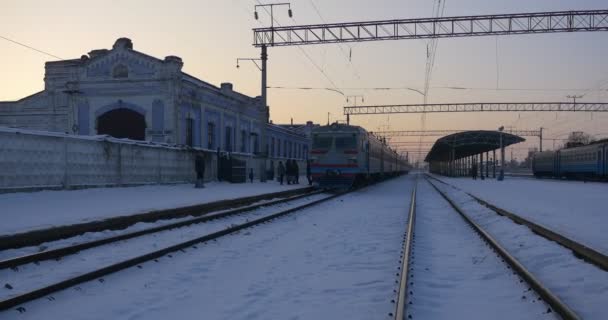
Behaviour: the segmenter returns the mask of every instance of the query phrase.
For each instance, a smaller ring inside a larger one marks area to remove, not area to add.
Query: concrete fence
[[[217,153],[210,150],[196,149],[156,144],[145,142],[116,139],[105,136],[76,136],[57,133],[31,131],[15,129],[0,128],[0,192],[26,191],[44,189],[72,189],[93,187],[122,186],[157,184],[192,183],[195,179],[194,159],[197,154],[204,154],[206,162],[205,180],[209,181],[217,179]],[[259,178],[260,160],[249,154],[231,154],[231,156],[246,162],[247,174],[252,167],[255,178]],[[305,162],[300,160],[300,172],[305,174]],[[273,159],[275,166],[280,159]]]

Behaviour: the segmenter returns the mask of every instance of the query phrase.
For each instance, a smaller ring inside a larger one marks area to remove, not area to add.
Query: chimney
[[[232,83],[224,82],[226,83],[221,83],[220,87],[222,92],[229,92],[233,91],[233,85]]]
[[[291,126],[293,126],[293,118],[291,118]]]

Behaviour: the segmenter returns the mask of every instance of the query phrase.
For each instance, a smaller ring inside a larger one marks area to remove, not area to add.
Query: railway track
[[[440,196],[448,202],[450,206],[479,236],[484,241],[499,255],[508,266],[508,268],[516,272],[543,300],[550,308],[548,312],[554,311],[563,319],[580,319],[579,315],[576,313],[555,294],[550,290],[533,274],[497,241],[495,238],[472,219],[453,201],[441,190],[426,177],[424,178]],[[414,269],[412,265],[415,242],[416,224],[416,207],[421,203],[416,198],[420,191],[417,191],[419,182],[411,195],[412,198],[408,215],[409,217],[407,230],[404,236],[404,244],[402,252],[399,282],[395,312],[388,315],[399,320],[411,318],[412,314],[408,314],[408,308],[411,304],[410,296],[413,289],[409,289],[409,286],[414,284],[413,279],[414,274],[409,273]]]
[[[549,228],[529,220],[521,216],[509,211],[467,192],[466,194],[468,195],[480,204],[488,208],[497,214],[508,218],[515,223],[528,227],[530,230],[548,240],[553,241],[570,250],[574,253],[574,255],[608,272],[608,256],[604,255],[600,251],[590,247]],[[458,188],[441,180],[431,176],[428,176],[429,178],[456,189]]]
[[[25,308],[19,305],[27,302],[50,295],[55,292],[89,281],[97,279],[130,267],[137,266],[144,262],[157,259],[166,255],[171,258],[171,252],[184,251],[189,248],[196,248],[196,244],[217,239],[223,236],[236,233],[244,229],[268,222],[278,218],[333,199],[346,193],[329,194],[319,191],[313,193],[276,201],[218,213],[172,224],[142,230],[92,242],[88,242],[30,255],[5,260],[1,262],[0,274],[11,274],[17,279],[10,284],[6,283],[4,289],[5,293],[19,291],[15,294],[6,294],[0,301],[0,310],[5,310],[16,307],[19,312],[25,312]],[[131,246],[138,246],[132,241],[150,242],[152,238],[158,241],[162,234],[172,239],[166,245],[159,249],[149,250],[142,255],[139,249],[126,251],[136,251],[117,261],[115,260],[100,267],[96,263],[91,269],[84,263],[84,267],[73,275],[74,271],[65,271],[69,276],[58,279],[51,277],[43,282],[25,290],[20,290],[19,281],[22,277],[17,277],[20,273],[29,272],[28,276],[39,276],[47,274],[46,264],[54,263],[86,261],[87,254],[91,255],[98,254],[103,250],[102,256],[112,256],[118,254],[120,246],[127,249]],[[177,241],[170,236],[181,230],[190,230],[191,237]],[[202,227],[213,221],[222,222],[212,230],[203,231],[201,236],[200,230],[194,228]],[[271,210],[280,205],[289,205],[288,209]],[[230,225],[226,228],[226,222],[230,218]],[[236,216],[241,220],[235,221]]]
[[[35,246],[47,242],[56,241],[84,234],[88,232],[99,232],[109,230],[121,230],[132,226],[138,223],[149,223],[163,220],[181,218],[189,216],[201,216],[212,212],[251,205],[263,201],[268,201],[279,198],[285,198],[305,194],[313,191],[313,187],[308,187],[284,191],[239,198],[222,200],[206,203],[168,209],[157,210],[123,216],[112,217],[106,219],[29,231],[10,235],[0,235],[0,250],[5,250],[29,246]]]

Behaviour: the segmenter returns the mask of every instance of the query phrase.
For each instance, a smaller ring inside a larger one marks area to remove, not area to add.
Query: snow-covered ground
[[[41,299],[23,306],[28,310],[24,313],[11,310],[0,314],[2,319],[190,319],[384,319],[394,310],[396,275],[413,179],[409,177],[401,177],[339,198],[254,228],[181,252],[142,265],[142,269],[133,268],[105,277],[103,282],[95,281],[54,294],[54,300]]]
[[[534,291],[528,291],[528,286],[519,279],[483,241],[433,188],[422,177],[419,182],[417,196],[417,213],[409,278],[407,314],[413,319],[554,319],[554,314],[547,314],[547,305],[540,301]]]
[[[76,254],[67,256],[58,261],[50,260],[19,266],[17,271],[9,269],[0,270],[0,279],[14,288],[0,287],[0,301],[21,294],[107,266],[154,251],[209,234],[227,229],[233,225],[237,225],[266,216],[328,197],[330,194],[317,194],[291,201],[242,213],[238,215],[226,217],[175,229],[167,230],[81,251]],[[61,241],[83,242],[80,238],[88,237],[84,235]]]
[[[608,194],[608,183],[569,181],[542,180],[523,178],[505,178],[504,182],[491,179],[481,180],[474,180],[467,178],[450,178],[435,176],[438,178],[498,206],[562,234],[608,255],[608,233],[605,229],[608,225],[608,214],[606,208],[606,201]]]
[[[225,182],[215,182],[207,183],[205,189],[194,189],[192,184],[170,185],[162,185],[116,188],[95,188],[79,190],[61,191],[46,191],[27,193],[16,193],[0,194],[0,235],[5,235],[58,226],[81,223],[114,217],[142,213],[150,211],[198,204],[282,191],[297,188],[307,187],[307,184],[291,185],[281,185],[275,181],[264,183],[255,180],[254,183],[232,184]]]
[[[605,310],[608,300],[608,273],[575,257],[571,251],[554,242],[546,240],[532,232],[529,228],[514,223],[507,218],[498,215],[486,207],[479,204],[464,192],[435,182],[437,186],[445,192],[475,221],[490,234],[531,272],[550,290],[554,293],[583,319],[606,319]]]

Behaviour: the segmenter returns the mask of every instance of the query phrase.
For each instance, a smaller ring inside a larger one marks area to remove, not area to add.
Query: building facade
[[[310,142],[306,135],[297,131],[266,123],[267,106],[262,106],[260,97],[250,97],[234,91],[231,83],[223,83],[218,87],[182,72],[183,61],[177,56],[167,56],[162,60],[134,50],[132,40],[125,38],[117,39],[111,49],[96,49],[78,59],[47,62],[45,66],[45,87],[42,91],[15,102],[0,102],[0,126],[82,135],[109,135],[114,137],[148,141],[173,145],[188,145],[194,148],[245,154],[256,154],[262,151],[261,130],[263,125],[267,126],[267,147],[271,157],[305,159]]]

